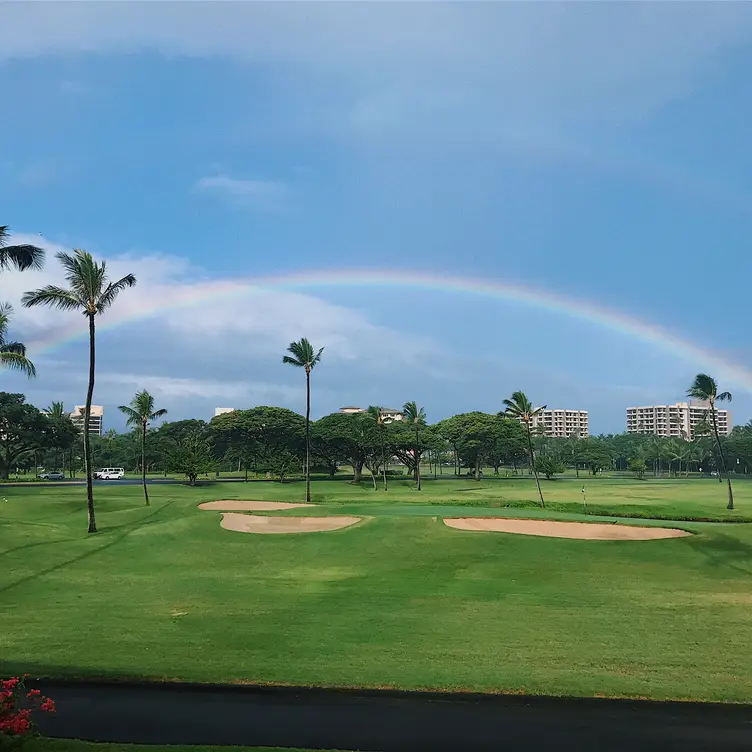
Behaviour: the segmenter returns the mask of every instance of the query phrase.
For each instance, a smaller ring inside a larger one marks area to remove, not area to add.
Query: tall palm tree
[[[532,439],[532,429],[536,416],[546,409],[545,405],[539,407],[534,409],[532,404],[525,394],[521,391],[517,391],[512,394],[511,399],[505,399],[502,403],[507,407],[505,411],[507,415],[520,421],[526,428],[531,465],[533,470],[540,499],[540,507],[546,507],[541,489],[539,478],[535,462],[535,458]]]
[[[291,354],[283,356],[283,363],[304,369],[306,376],[306,418],[305,427],[306,461],[305,467],[306,479],[306,502],[310,503],[311,499],[310,488],[310,408],[311,404],[310,377],[311,372],[317,363],[320,362],[324,347],[320,348],[317,352],[306,338],[302,338],[299,342],[291,342],[286,351]]]
[[[146,467],[145,458],[147,427],[149,422],[160,418],[167,414],[167,409],[154,410],[154,398],[145,390],[136,393],[129,406],[119,406],[119,410],[127,416],[127,425],[141,428],[141,456],[142,482],[146,506],[150,505],[146,480]]]
[[[13,310],[11,304],[0,304],[0,366],[10,369],[20,371],[30,378],[36,376],[36,371],[33,364],[26,355],[26,346],[19,342],[10,342],[6,341],[9,321]]]
[[[13,267],[21,271],[29,269],[40,269],[44,261],[44,250],[32,245],[7,245],[7,239],[9,235],[9,230],[8,226],[0,226],[0,269],[5,269]]]
[[[105,261],[98,263],[87,251],[75,249],[73,254],[58,252],[56,257],[65,271],[65,277],[69,285],[67,289],[52,284],[24,294],[22,300],[24,306],[46,305],[61,310],[79,310],[87,317],[89,326],[89,369],[88,388],[84,416],[84,455],[87,483],[88,533],[97,532],[95,519],[92,480],[91,448],[89,431],[91,408],[95,379],[95,319],[112,305],[121,291],[136,284],[136,276],[129,274],[115,282],[109,282]]]
[[[727,470],[724,454],[717,425],[716,402],[733,400],[730,392],[726,391],[719,393],[716,381],[709,375],[702,373],[696,375],[694,380],[687,392],[687,396],[709,403],[709,412],[714,436],[721,467],[722,474],[726,477],[728,488],[728,502],[727,509],[733,510],[734,506],[732,486],[730,476]]]
[[[412,423],[415,431],[415,446],[414,450],[415,470],[417,486],[417,490],[421,491],[420,458],[420,428],[426,425],[426,414],[424,408],[419,408],[414,400],[404,404],[403,408],[404,418],[407,422]]]

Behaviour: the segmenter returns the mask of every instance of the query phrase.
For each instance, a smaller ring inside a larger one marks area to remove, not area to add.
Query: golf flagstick
[[[583,513],[587,515],[587,509],[586,494],[585,487],[583,484],[582,488],[583,506]]]

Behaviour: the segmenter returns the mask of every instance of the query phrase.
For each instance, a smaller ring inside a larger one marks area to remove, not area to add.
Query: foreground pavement
[[[49,736],[121,743],[274,746],[389,752],[468,750],[482,752],[506,749],[571,751],[596,750],[731,751],[752,749],[752,706],[502,696],[244,687],[228,687],[167,684],[127,684],[84,682],[42,681],[36,685],[57,702],[57,716],[42,718],[41,732]]]

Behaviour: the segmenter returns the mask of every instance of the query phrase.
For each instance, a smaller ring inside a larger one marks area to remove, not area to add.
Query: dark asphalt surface
[[[118,743],[282,746],[384,752],[448,751],[553,750],[560,752],[648,750],[726,752],[752,749],[752,707],[701,704],[433,694],[298,689],[175,685],[134,685],[45,681],[36,685],[57,702],[57,715],[41,718],[40,729],[45,735]]]

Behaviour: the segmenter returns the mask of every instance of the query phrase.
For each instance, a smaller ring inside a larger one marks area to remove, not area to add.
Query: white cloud
[[[156,50],[165,54],[201,57],[223,56],[274,67],[275,76],[293,73],[315,83],[323,76],[342,83],[341,93],[354,101],[353,120],[369,130],[404,121],[405,112],[455,111],[467,106],[505,114],[508,119],[555,113],[559,120],[584,113],[598,117],[624,117],[626,112],[640,113],[692,88],[700,72],[719,52],[749,38],[752,30],[752,6],[733,3],[236,3],[81,3],[7,3],[0,6],[0,25],[5,31],[0,56],[14,57],[78,51],[108,53]]]
[[[169,408],[185,412],[188,406],[199,406],[199,412],[211,410],[215,403],[236,406],[270,403],[301,409],[304,395],[300,373],[280,363],[288,343],[303,336],[326,348],[323,364],[316,374],[317,411],[335,410],[346,392],[384,389],[384,382],[398,384],[406,375],[427,374],[439,348],[430,338],[398,331],[371,321],[364,313],[298,292],[267,289],[239,279],[209,279],[207,272],[182,259],[160,255],[140,255],[131,252],[107,259],[111,278],[134,272],[139,284],[122,292],[113,306],[98,321],[98,367],[96,399],[107,405],[123,404],[128,394],[145,387],[151,391]],[[53,255],[62,248],[37,236],[15,235],[12,241],[41,245],[49,254],[43,271],[3,272],[3,298],[16,305],[10,335],[25,342],[38,367],[39,379],[28,384],[9,373],[0,374],[5,389],[10,382],[42,403],[64,396],[67,402],[80,402],[85,389],[86,327],[82,314],[42,308],[22,308],[19,302],[22,292],[50,283],[63,284],[63,273]]]
[[[276,211],[281,209],[286,203],[289,191],[286,185],[281,182],[250,179],[238,179],[225,174],[201,177],[195,184],[195,190],[214,193],[224,198],[234,205],[240,207],[251,207],[268,211]]]

